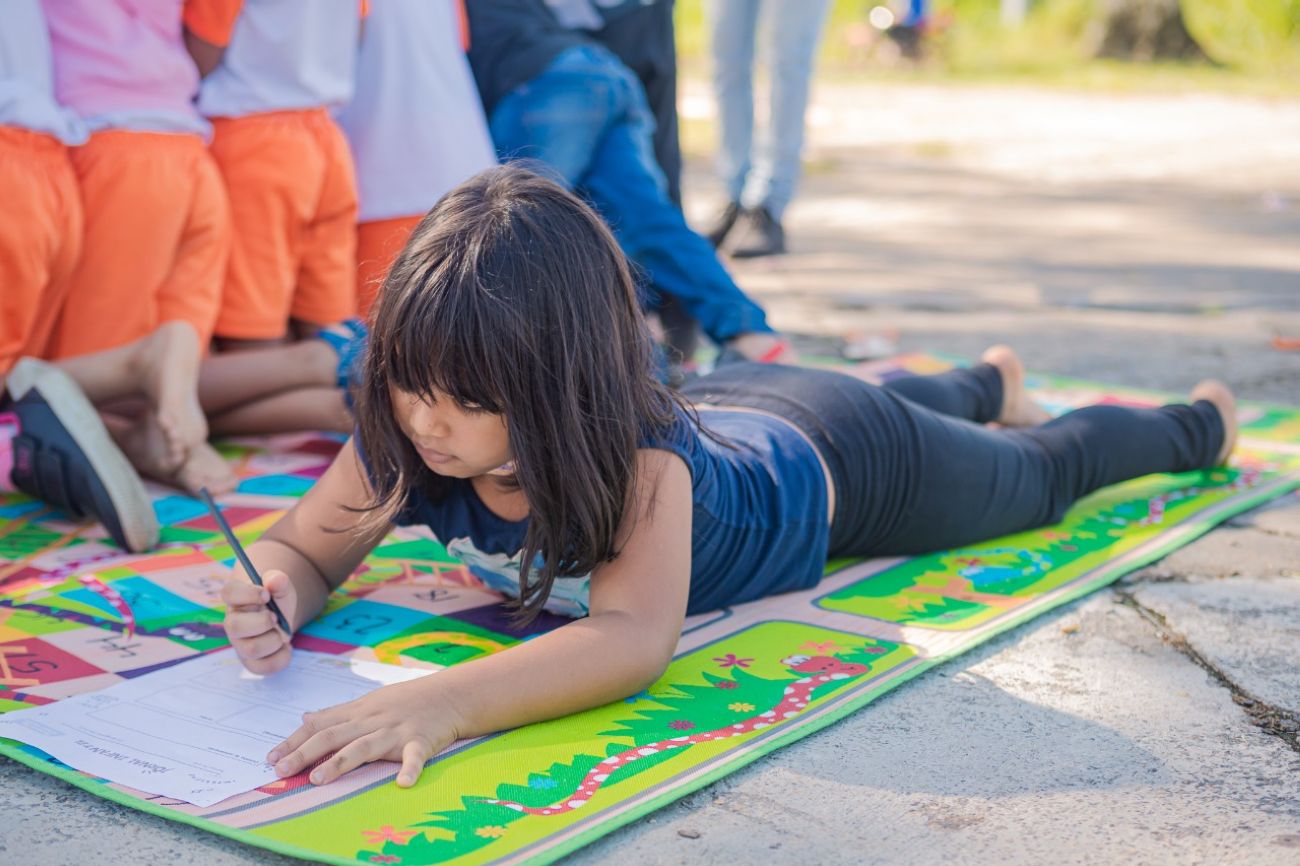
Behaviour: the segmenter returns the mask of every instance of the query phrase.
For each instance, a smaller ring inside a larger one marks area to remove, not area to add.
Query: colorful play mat
[[[810,590],[690,618],[674,661],[661,679],[641,694],[585,713],[457,744],[433,760],[414,789],[394,786],[395,764],[368,765],[321,789],[293,777],[203,808],[89,777],[13,740],[0,740],[1,754],[119,803],[289,855],[330,863],[487,864],[547,863],[870,703],[874,698],[985,640],[1098,588],[1186,543],[1228,518],[1300,486],[1300,409],[1250,404],[1241,407],[1242,441],[1230,468],[1143,478],[1098,492],[1077,504],[1060,525],[915,558],[830,563],[823,583]],[[74,523],[37,501],[15,496],[0,499],[0,713],[16,712],[101,688],[226,647],[218,591],[233,554],[199,501],[157,488],[155,506],[163,527],[161,548],[147,555],[125,555],[106,541],[100,527]],[[497,651],[564,622],[548,614],[524,630],[511,627],[497,596],[423,530],[403,529],[390,536],[331,599],[324,613],[294,640],[300,648],[393,664],[444,668]],[[259,535],[322,474],[340,442],[317,435],[228,442],[222,447],[243,481],[221,504],[245,545]],[[1054,412],[1094,402],[1154,404],[1163,396],[1052,377],[1030,377],[1035,394]],[[916,354],[862,372],[878,377],[943,369],[945,361]]]

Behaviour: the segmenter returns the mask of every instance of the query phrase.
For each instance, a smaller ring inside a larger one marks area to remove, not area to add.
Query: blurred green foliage
[[[932,0],[931,18],[935,25],[923,61],[907,65],[892,58],[884,40],[866,22],[871,9],[892,0],[833,0],[829,24],[818,61],[820,74],[840,77],[861,74],[888,78],[1028,79],[1041,83],[1072,84],[1120,89],[1149,86],[1165,89],[1208,87],[1287,95],[1300,94],[1300,0],[1181,0],[1186,25],[1213,61],[1199,64],[1159,62],[1142,65],[1092,59],[1107,0],[1036,0],[1022,25],[1010,27],[1002,24],[999,0]],[[682,63],[687,72],[703,73],[707,66],[707,32],[703,0],[678,0],[678,40]]]

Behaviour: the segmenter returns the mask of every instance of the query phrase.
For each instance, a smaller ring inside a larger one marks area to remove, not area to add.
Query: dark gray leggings
[[[1002,430],[982,426],[997,417],[1002,401],[1002,381],[996,367],[984,364],[931,376],[902,375],[879,386],[833,371],[743,363],[730,365],[686,385],[682,393],[693,402],[750,407],[782,416],[806,432],[826,460],[837,494],[828,555],[833,557],[924,553],[942,550],[1057,522],[1077,499],[1098,488],[1150,473],[1186,471],[1210,466],[1223,442],[1224,430],[1217,409],[1208,401],[1149,409],[1102,405],[1082,408],[1032,429]]]

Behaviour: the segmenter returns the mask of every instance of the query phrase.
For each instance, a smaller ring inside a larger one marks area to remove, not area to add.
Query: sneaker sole
[[[54,366],[31,358],[21,358],[6,378],[6,386],[15,400],[36,389],[85,455],[104,486],[115,510],[129,550],[139,553],[155,547],[160,538],[160,529],[151,500],[138,474],[113,441],[97,412],[71,378]]]

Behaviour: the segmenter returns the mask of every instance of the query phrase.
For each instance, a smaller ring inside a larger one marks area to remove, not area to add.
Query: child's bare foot
[[[208,433],[207,421],[198,400],[196,386],[202,351],[197,332],[185,321],[171,321],[163,324],[141,342],[141,348],[135,359],[141,386],[153,406],[156,424],[168,446],[168,462],[182,463],[193,448],[206,441]]]
[[[1225,465],[1235,446],[1238,428],[1235,397],[1227,385],[1219,380],[1207,379],[1197,384],[1190,393],[1190,402],[1194,403],[1200,400],[1210,401],[1218,410],[1224,427],[1224,442],[1215,459],[1215,465]]]
[[[230,467],[208,443],[202,442],[186,451],[180,461],[172,461],[166,437],[152,411],[130,426],[112,431],[118,445],[134,467],[143,475],[194,494],[205,485],[215,494],[227,492],[236,486],[237,479]]]
[[[1003,385],[1003,401],[1001,410],[996,420],[1000,424],[1007,427],[1030,427],[1050,421],[1052,416],[1034,401],[1025,387],[1025,372],[1019,357],[1011,347],[1000,344],[991,347],[982,354],[981,360],[996,367],[1000,372]]]
[[[129,423],[122,421],[111,427],[113,437],[134,468],[143,475],[170,483],[171,479],[184,463],[186,452],[182,450],[177,457],[166,433],[151,410]]]
[[[204,442],[190,450],[189,456],[176,475],[176,485],[192,493],[196,493],[205,486],[214,496],[233,491],[238,483],[238,479],[230,466],[210,444]]]

